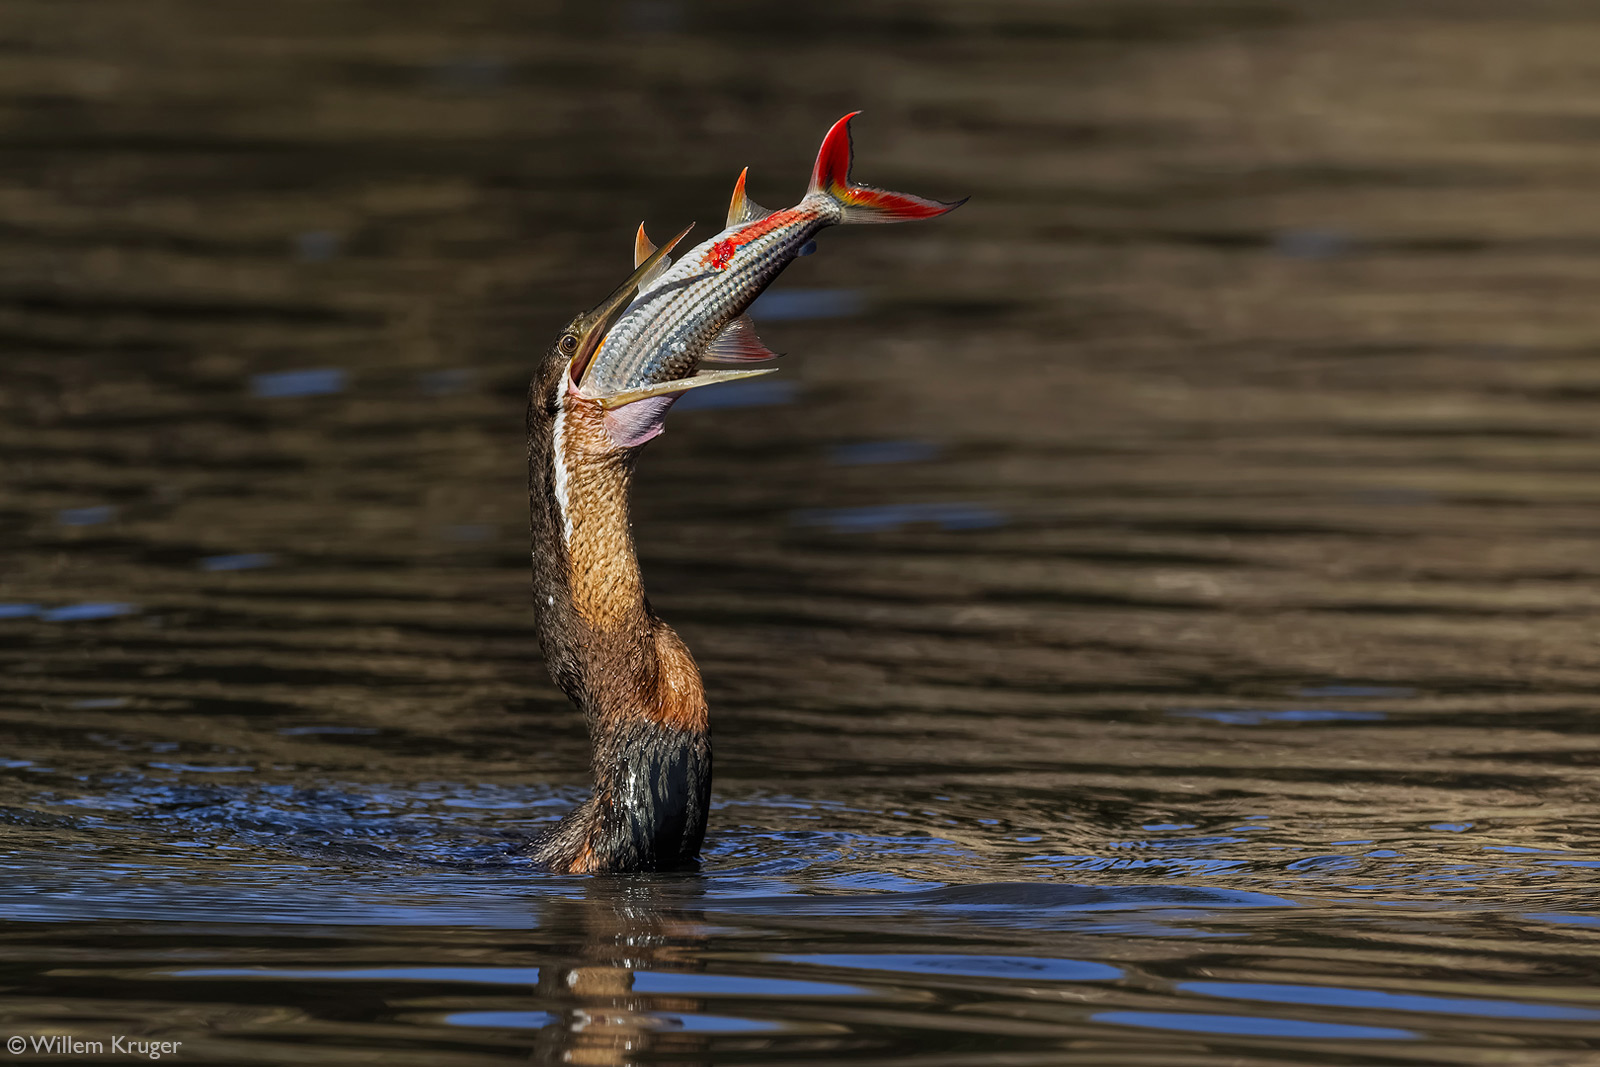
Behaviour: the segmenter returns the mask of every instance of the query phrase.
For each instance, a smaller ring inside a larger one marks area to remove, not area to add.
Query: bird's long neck
[[[683,864],[698,852],[709,797],[710,757],[706,703],[698,669],[678,635],[655,616],[645,597],[627,511],[634,453],[609,444],[599,406],[569,395],[541,403],[536,393],[529,410],[529,476],[534,591],[541,648],[553,678],[584,712],[591,736],[595,794],[563,827],[568,855],[544,857],[554,867],[572,870],[654,869]]]

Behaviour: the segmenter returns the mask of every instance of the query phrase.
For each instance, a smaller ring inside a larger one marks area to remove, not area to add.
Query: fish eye
[[[578,346],[578,339],[576,335],[570,333],[565,335],[560,339],[559,346],[562,352],[569,354],[575,352]]]

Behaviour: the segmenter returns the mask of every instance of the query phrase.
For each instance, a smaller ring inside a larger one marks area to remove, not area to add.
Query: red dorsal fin
[[[733,191],[725,226],[730,227],[742,223],[768,217],[772,212],[749,199],[746,193],[746,180],[749,168],[743,168]]]

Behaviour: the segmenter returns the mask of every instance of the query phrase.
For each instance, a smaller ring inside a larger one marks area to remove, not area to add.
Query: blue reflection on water
[[[1417,691],[1411,687],[1364,685],[1327,685],[1299,689],[1299,695],[1305,697],[1391,698],[1400,698],[1413,695]]]
[[[1122,978],[1121,969],[1102,963],[1057,958],[983,955],[880,954],[805,954],[773,956],[779,961],[831,967],[920,974],[1058,981],[1106,981]]]
[[[119,602],[86,602],[43,611],[39,616],[43,621],[55,622],[84,621],[112,618],[133,613],[138,610],[136,605]]]
[[[1244,1036],[1384,1040],[1411,1040],[1418,1036],[1412,1030],[1243,1016],[1128,1011],[1096,1012],[1091,1021],[1155,1029]]]
[[[270,553],[241,553],[235,554],[208,556],[200,559],[199,564],[202,569],[215,572],[255,569],[271,566],[276,562],[276,557]]]
[[[1347,870],[1359,867],[1359,861],[1352,857],[1341,855],[1323,855],[1292,862],[1287,865],[1288,870],[1299,872],[1326,872]]]
[[[736,1017],[686,1013],[666,1013],[652,1012],[647,1015],[655,1029],[691,1032],[720,1033],[758,1032],[782,1029],[781,1025],[775,1022]]]
[[[537,1030],[557,1022],[556,1015],[541,1011],[478,1011],[454,1013],[446,1016],[444,1020],[447,1024],[456,1026]]]
[[[343,735],[374,735],[380,732],[376,728],[330,725],[309,725],[296,727],[287,727],[279,729],[276,733],[286,736]]]
[[[1526,854],[1560,854],[1559,850],[1545,849],[1527,846],[1501,845],[1483,845],[1481,851]]]
[[[889,440],[861,442],[835,446],[830,452],[830,461],[836,465],[844,466],[905,463],[926,461],[935,457],[940,449],[931,442],[915,440]]]
[[[252,377],[251,382],[254,395],[261,398],[283,398],[335,394],[343,391],[346,385],[346,374],[342,368],[319,368],[258,374]]]
[[[85,526],[96,525],[111,521],[116,517],[116,508],[109,505],[96,505],[83,507],[62,509],[56,514],[59,524],[66,526]]]
[[[32,617],[38,614],[41,610],[39,605],[26,603],[0,603],[0,619],[12,619]]]
[[[1257,725],[1276,722],[1291,722],[1295,723],[1349,721],[1380,721],[1387,718],[1385,713],[1374,711],[1359,711],[1331,709],[1172,709],[1167,713],[1177,717],[1203,718],[1230,725]]]
[[[1176,855],[1166,855],[1141,857],[1105,856],[1089,854],[1039,854],[1026,857],[1029,862],[1047,864],[1054,868],[1076,871],[1138,870],[1155,871],[1184,876],[1209,876],[1245,867],[1244,860]],[[1194,842],[1180,841],[1161,845],[1185,847]]]
[[[828,527],[837,532],[853,533],[882,532],[916,524],[934,524],[947,531],[991,528],[1003,525],[1006,517],[998,510],[971,503],[916,503],[912,504],[880,505],[822,509],[808,509],[795,512],[793,518],[798,525]]]
[[[798,391],[792,382],[764,378],[758,380],[740,381],[692,390],[682,395],[673,405],[673,412],[705,410],[725,410],[738,408],[782,405],[794,402],[798,396]]]
[[[860,987],[842,984],[790,979],[779,979],[734,975],[653,971],[636,971],[632,987],[633,992],[699,996],[834,997],[856,997],[869,995],[869,991]]]
[[[794,320],[846,317],[861,313],[865,305],[862,294],[856,289],[785,289],[766,291],[753,302],[748,311],[752,318],[761,321]]]
[[[1554,1005],[1471,998],[1451,998],[1412,994],[1399,994],[1373,990],[1279,984],[1191,981],[1177,984],[1177,989],[1203,995],[1277,1003],[1485,1016],[1489,1017],[1564,1020],[1600,1020],[1600,1011]]]

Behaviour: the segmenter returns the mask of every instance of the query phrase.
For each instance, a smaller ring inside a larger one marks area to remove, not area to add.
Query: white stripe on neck
[[[564,529],[563,544],[569,546],[573,533],[573,522],[570,514],[569,497],[569,481],[565,453],[565,427],[566,407],[563,398],[559,398],[553,426],[552,459],[555,494],[560,511]]]

